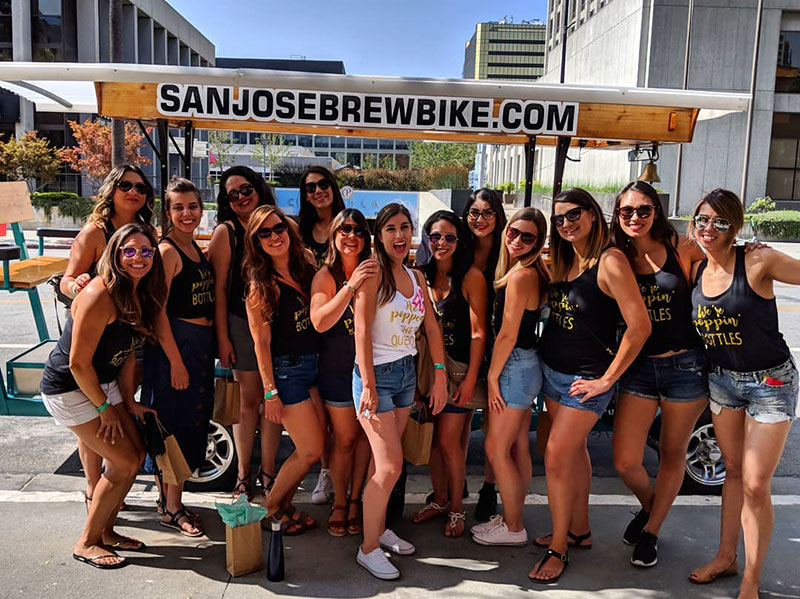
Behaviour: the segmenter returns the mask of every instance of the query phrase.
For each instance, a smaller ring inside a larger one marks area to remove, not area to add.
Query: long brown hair
[[[156,321],[166,299],[166,288],[164,271],[158,246],[152,227],[142,223],[132,223],[123,226],[112,235],[98,263],[98,275],[104,282],[106,288],[117,310],[117,320],[130,324],[134,329],[152,341],[158,340],[155,331]],[[121,247],[132,235],[141,234],[147,238],[154,250],[151,269],[137,284],[134,296],[134,283],[121,265]]]
[[[305,247],[300,237],[297,225],[289,220],[280,208],[265,204],[255,209],[249,218],[245,235],[245,248],[242,269],[248,300],[260,304],[262,316],[265,322],[271,322],[278,305],[279,297],[278,279],[272,258],[262,249],[257,233],[271,215],[275,214],[286,225],[289,238],[289,271],[295,281],[306,294],[316,271],[311,253]]]
[[[599,205],[590,193],[580,188],[570,188],[560,193],[556,198],[554,204],[561,203],[574,204],[583,208],[595,216],[591,229],[588,246],[588,255],[581,258],[579,269],[583,271],[593,267],[597,262],[603,251],[610,245],[611,237],[604,215]],[[552,280],[557,281],[566,280],[570,268],[575,257],[575,253],[572,243],[563,239],[554,224],[552,223],[550,237],[550,248]]]
[[[616,196],[610,227],[613,244],[624,252],[629,261],[633,261],[634,251],[632,240],[623,230],[620,221],[619,210],[621,201],[628,192],[637,192],[647,197],[653,206],[653,222],[649,233],[653,239],[665,245],[668,249],[675,251],[677,247],[678,235],[675,229],[664,214],[658,194],[654,188],[646,182],[634,181],[625,186]]]
[[[413,222],[407,208],[399,203],[389,203],[381,209],[376,217],[373,254],[380,267],[380,279],[377,297],[379,307],[385,304],[393,299],[397,288],[391,265],[391,260],[384,247],[381,238],[382,230],[390,219],[398,214],[404,215],[411,225],[413,235]],[[408,253],[404,259],[404,265],[408,260]]]
[[[508,280],[512,273],[520,269],[530,267],[535,269],[539,276],[540,298],[544,295],[551,276],[542,259],[542,253],[546,239],[547,223],[545,216],[540,210],[532,207],[526,207],[516,212],[507,223],[506,229],[516,222],[522,220],[534,223],[537,229],[537,239],[529,251],[518,259],[512,265],[509,250],[504,242],[501,247],[495,277],[494,288],[499,289],[507,285]]]
[[[150,182],[142,170],[137,166],[129,164],[123,164],[113,168],[105,178],[99,189],[93,210],[87,220],[102,229],[110,230],[111,218],[115,215],[113,199],[114,193],[118,184],[126,172],[132,172],[138,175],[147,189],[144,204],[137,212],[135,221],[151,227],[154,207],[154,191]]]
[[[332,195],[331,214],[335,215],[345,209],[345,205],[335,177],[329,170],[324,167],[316,165],[313,165],[305,169],[301,177],[299,187],[299,210],[298,221],[303,239],[313,239],[313,227],[320,219],[317,210],[308,199],[305,187],[307,176],[310,174],[316,174],[321,176],[330,183]]]
[[[363,214],[357,209],[350,208],[342,210],[333,219],[330,226],[329,237],[329,248],[325,262],[325,264],[333,277],[336,284],[337,289],[342,286],[346,278],[341,254],[335,246],[335,238],[337,230],[349,219],[354,221],[357,227],[361,228],[365,232],[364,240],[364,244],[358,255],[358,262],[359,264],[369,258],[371,254],[370,239],[368,224]]]
[[[185,193],[194,193],[200,206],[201,213],[203,209],[202,198],[198,189],[193,182],[187,179],[175,177],[170,180],[164,194],[164,214],[166,214],[166,218],[162,225],[162,231],[161,238],[166,238],[170,231],[174,228],[174,224],[169,216],[169,213],[172,194]]]

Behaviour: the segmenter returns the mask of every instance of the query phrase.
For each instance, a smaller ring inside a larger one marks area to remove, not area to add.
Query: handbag
[[[239,383],[231,377],[222,377],[217,379],[215,383],[214,400],[213,420],[223,426],[227,426],[239,423],[240,419],[240,396]]]
[[[403,454],[405,459],[414,465],[427,465],[429,462],[434,430],[434,425],[432,421],[428,421],[427,410],[422,406],[418,404],[418,407],[412,410],[405,430],[402,437]]]
[[[158,419],[155,419],[164,442],[165,450],[163,454],[156,456],[156,462],[162,474],[164,483],[175,485],[181,485],[192,476],[192,471],[189,467],[177,442],[174,436],[167,431]]]
[[[446,355],[446,365],[448,381],[448,403],[458,407],[472,410],[479,409],[488,409],[488,390],[486,380],[479,378],[475,386],[473,395],[470,401],[465,404],[457,404],[453,401],[453,397],[459,386],[463,381],[468,371],[468,364],[453,359],[448,355]]]

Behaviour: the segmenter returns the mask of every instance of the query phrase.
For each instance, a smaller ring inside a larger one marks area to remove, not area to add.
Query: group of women
[[[745,566],[739,598],[755,597],[772,530],[770,483],[797,408],[798,372],[778,328],[773,281],[800,285],[800,263],[768,247],[734,245],[743,221],[742,204],[732,192],[716,189],[701,199],[692,215],[689,238],[678,235],[666,219],[657,192],[646,183],[634,182],[618,193],[609,228],[599,204],[583,189],[569,189],[556,196],[549,229],[549,266],[544,259],[549,224],[539,209],[523,208],[507,221],[498,194],[486,188],[473,193],[461,217],[443,209],[425,221],[415,270],[408,268],[415,222],[403,204],[388,204],[376,215],[373,237],[361,212],[345,207],[332,173],[315,166],[302,176],[299,223],[276,208],[270,188],[251,169],[235,166],[221,175],[218,220],[206,257],[192,239],[203,209],[197,190],[186,180],[173,180],[164,198],[168,219],[157,244],[151,224],[153,190],[138,168],[127,166],[114,169],[101,190],[97,209],[75,242],[61,290],[74,298],[67,327],[47,364],[42,386],[44,402],[55,418],[78,434],[87,480],[87,523],[73,557],[104,569],[125,564],[115,549],[142,550],[142,542],[114,533],[114,518],[140,464],[143,450],[132,419],[155,409],[165,427],[177,437],[191,468],[199,465],[211,407],[214,355],[233,369],[241,391],[241,419],[233,431],[240,464],[235,494],[255,495],[249,467],[256,431],[260,427],[261,465],[255,477],[271,519],[281,521],[285,535],[301,534],[316,525],[314,518],[295,509],[293,499],[299,483],[318,460],[324,462],[316,494],[332,483],[333,503],[327,529],[331,535],[364,534],[355,560],[377,578],[396,579],[400,572],[383,551],[406,556],[416,549],[386,526],[386,507],[403,465],[402,435],[415,402],[424,402],[436,420],[431,500],[412,517],[415,523],[445,515],[444,536],[464,535],[465,452],[473,405],[484,398],[486,478],[480,501],[499,490],[503,515],[488,514],[469,529],[478,544],[520,546],[529,542],[521,514],[531,474],[529,433],[532,404],[542,392],[551,423],[544,460],[553,531],[532,541],[547,550],[528,575],[537,583],[554,583],[569,565],[569,549],[592,548],[588,506],[591,472],[586,436],[615,396],[614,465],[642,506],[622,534],[637,567],[656,565],[658,534],[681,484],[685,452],[695,421],[709,403],[726,465],[720,546],[714,560],[690,573],[689,581],[702,584],[736,573],[740,521],[745,533]],[[161,523],[191,537],[203,534],[197,516],[182,504],[180,487],[165,484]],[[642,463],[647,432],[659,408],[662,416],[660,469],[653,487]],[[416,354],[423,335],[434,374],[423,398],[418,391]],[[296,448],[276,473],[275,459],[282,427]],[[145,345],[141,404],[134,401],[137,349]],[[540,335],[542,309],[550,311]]]

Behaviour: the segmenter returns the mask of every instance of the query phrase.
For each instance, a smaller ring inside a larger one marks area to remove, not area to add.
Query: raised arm
[[[215,228],[209,244],[208,254],[209,260],[214,270],[215,278],[215,310],[214,323],[217,336],[218,356],[223,367],[230,368],[235,365],[236,358],[229,334],[227,318],[227,296],[228,274],[232,257],[230,249],[230,232],[228,226],[220,225]]]
[[[488,292],[484,275],[473,265],[466,274],[462,282],[462,291],[470,307],[470,330],[471,334],[470,355],[466,376],[456,391],[453,399],[456,404],[465,404],[471,401],[485,352],[487,336],[486,325],[486,316],[488,300]]]

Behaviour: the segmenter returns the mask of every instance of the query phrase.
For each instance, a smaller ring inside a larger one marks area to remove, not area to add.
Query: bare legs
[[[78,437],[78,453],[85,476],[87,484],[86,491],[86,498],[90,501],[93,497],[94,488],[102,474],[102,457],[92,450]]]
[[[525,492],[529,484],[532,467],[530,457],[528,437],[528,428],[530,420],[530,409],[525,410],[507,407],[501,412],[492,414],[485,443],[485,451],[491,463],[497,482],[503,505],[503,520],[511,532],[519,532],[523,530],[522,513]]]
[[[449,489],[450,507],[450,512],[459,514],[463,512],[462,495],[466,473],[465,456],[463,438],[464,427],[471,417],[471,412],[466,413],[441,413],[438,417],[435,430],[436,436],[435,443],[441,458],[443,469],[441,478],[446,482],[443,499],[446,503]],[[463,533],[465,523],[463,519],[457,521],[452,530],[449,521],[445,526],[445,535],[458,537]],[[437,484],[434,482],[434,493],[438,500],[437,489]]]
[[[368,461],[361,458],[356,469],[356,449],[359,445],[363,451],[366,440],[356,418],[355,409],[351,403],[349,407],[326,406],[333,433],[333,443],[330,455],[330,466],[334,489],[334,509],[330,518],[343,506],[349,516],[349,510],[347,504],[348,492],[348,485],[352,485],[353,497],[360,497]]]
[[[707,399],[685,402],[661,401],[662,419],[660,446],[660,463],[654,489],[642,462],[648,433],[659,405],[657,401],[627,394],[619,394],[615,416],[613,442],[614,463],[619,476],[638,499],[644,511],[651,515],[643,529],[657,536],[683,481],[686,451],[693,427],[707,404]]]

